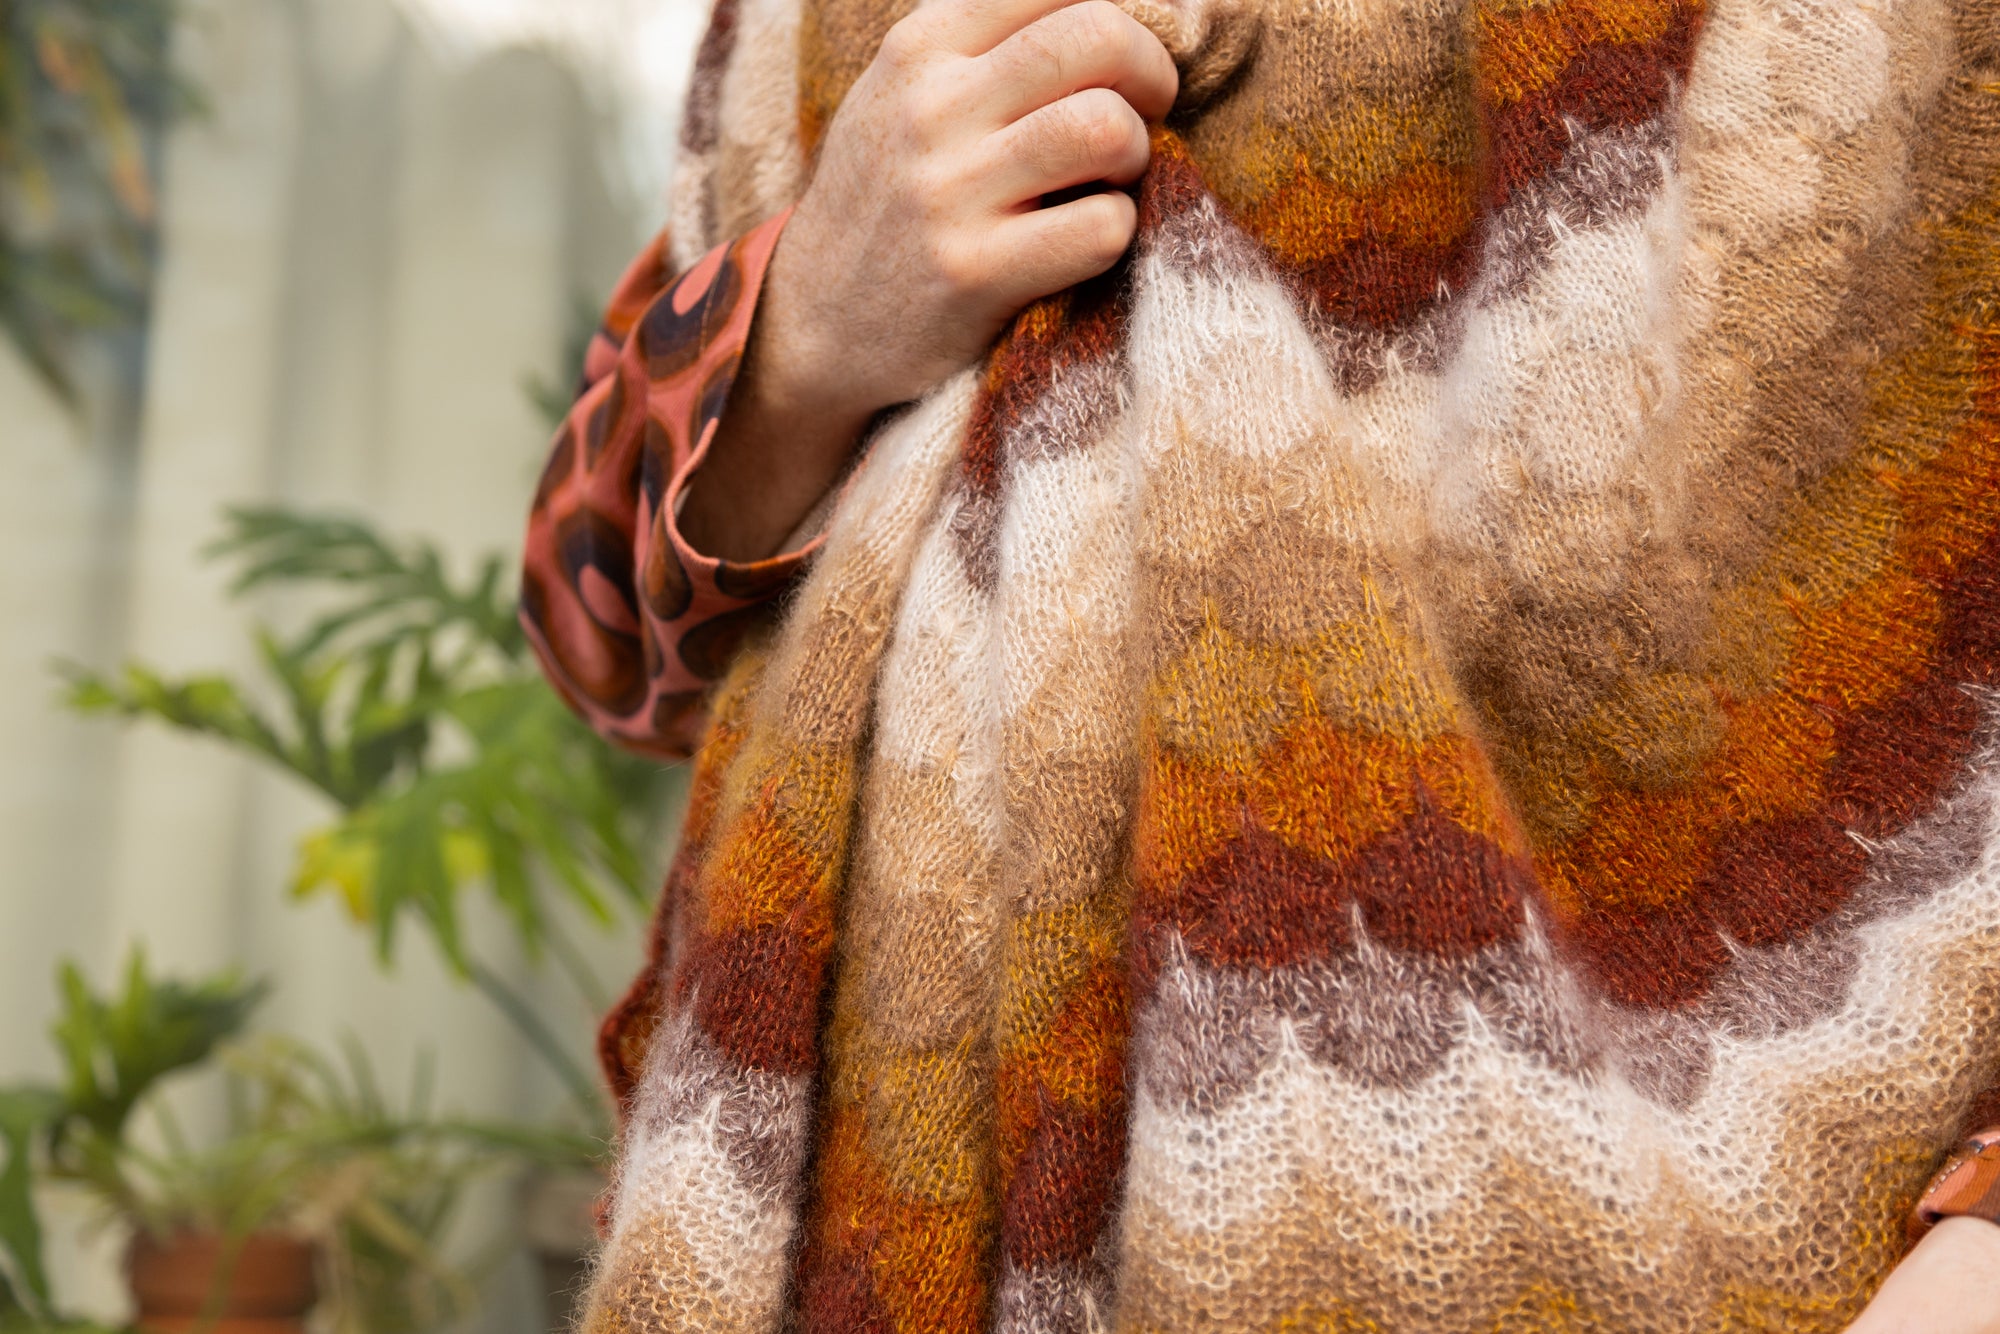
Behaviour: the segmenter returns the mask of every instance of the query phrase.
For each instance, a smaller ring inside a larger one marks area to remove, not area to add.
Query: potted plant
[[[0,1133],[7,1155],[0,1186],[0,1315],[39,1322],[51,1318],[49,1287],[41,1256],[41,1233],[31,1193],[36,1175],[90,1183],[113,1200],[128,1195],[123,1165],[128,1126],[139,1103],[163,1078],[206,1062],[220,1043],[240,1029],[263,994],[260,987],[223,975],[193,986],[154,982],[136,951],[127,968],[124,993],[115,1000],[94,996],[73,964],[61,967],[62,1009],[53,1031],[64,1074],[60,1086],[29,1085],[0,1090]]]
[[[72,964],[62,968],[63,1009],[53,1029],[65,1074],[61,1086],[0,1089],[0,1126],[8,1156],[0,1178],[0,1322],[54,1318],[30,1187],[34,1177],[74,1183],[96,1197],[131,1233],[127,1267],[140,1331],[302,1334],[307,1313],[333,1334],[389,1334],[435,1330],[470,1308],[473,1294],[468,1278],[443,1258],[439,1244],[466,1182],[541,1145],[515,1131],[435,1118],[429,1106],[428,1080],[421,1069],[405,1110],[391,1108],[360,1049],[350,1044],[341,1065],[284,1036],[238,1037],[264,989],[226,974],[191,984],[155,981],[135,954],[118,997],[93,994]],[[168,1076],[207,1068],[221,1074],[228,1097],[225,1133],[211,1143],[193,1143],[158,1093]],[[152,1135],[133,1133],[143,1119]]]
[[[321,610],[288,635],[260,625],[254,629],[264,679],[254,685],[219,676],[170,679],[139,663],[110,678],[69,667],[68,703],[83,712],[157,721],[244,750],[319,794],[331,819],[301,840],[291,891],[298,896],[335,894],[390,962],[404,922],[416,923],[455,973],[493,1002],[569,1093],[562,1143],[587,1147],[524,1189],[524,1232],[548,1268],[556,1327],[567,1327],[563,1301],[591,1241],[584,1202],[601,1189],[611,1119],[605,1092],[534,1002],[468,946],[460,927],[464,896],[484,892],[497,901],[531,962],[552,964],[587,1010],[602,1012],[611,994],[552,914],[563,901],[603,927],[629,921],[649,903],[661,819],[672,809],[681,771],[625,756],[595,737],[546,686],[530,658],[499,557],[487,559],[468,583],[453,582],[434,547],[391,544],[364,522],[275,509],[238,509],[208,554],[236,564],[235,593],[276,590]],[[274,696],[283,707],[266,710],[253,701]]]
[[[223,1047],[217,1057],[230,1092],[227,1134],[205,1150],[192,1148],[164,1116],[166,1152],[131,1154],[136,1190],[125,1206],[140,1225],[128,1266],[144,1327],[149,1295],[177,1318],[153,1322],[162,1331],[183,1329],[189,1306],[226,1275],[241,1315],[271,1320],[281,1299],[317,1311],[320,1327],[336,1334],[391,1334],[438,1330],[471,1309],[476,1298],[470,1280],[442,1254],[440,1243],[469,1180],[514,1159],[525,1141],[515,1133],[433,1116],[427,1069],[420,1069],[405,1109],[391,1107],[359,1047],[349,1042],[338,1064],[293,1039],[270,1035]]]

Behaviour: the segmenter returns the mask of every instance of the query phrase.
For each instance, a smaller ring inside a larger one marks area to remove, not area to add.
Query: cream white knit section
[[[1172,473],[1172,456],[1194,440],[1223,458],[1270,463],[1312,441],[1324,450],[1352,448],[1332,384],[1291,299],[1274,279],[1252,267],[1217,277],[1187,272],[1149,254],[1135,262],[1135,305],[1129,338],[1138,418],[1131,444],[1148,469],[1148,483],[1156,489],[1197,484],[1198,476]],[[1203,515],[1227,529],[1256,522],[1257,515],[1246,513]],[[1259,413],[1242,413],[1232,405],[1246,400],[1260,403]],[[1144,504],[1149,515],[1162,507],[1149,497]],[[1214,212],[1213,202],[1203,202],[1201,211]],[[1309,487],[1309,477],[1290,479]]]
[[[1103,742],[1124,720],[1099,718],[1097,701],[1129,692],[1128,688],[1111,689],[1109,675],[1128,671],[1123,648],[1135,609],[1131,535],[1137,516],[1138,475],[1124,443],[1129,434],[1121,420],[1102,439],[1081,449],[1015,467],[999,537],[1000,597],[995,609],[1001,624],[1001,706],[1011,728],[1029,728],[1028,745],[1054,748]],[[1122,750],[1130,741],[1121,735],[1116,743]]]
[[[968,582],[947,522],[933,524],[924,534],[911,570],[911,582],[898,616],[890,651],[884,662],[875,756],[913,770],[939,765],[952,782],[955,804],[976,820],[989,847],[997,845],[998,827],[988,816],[998,785],[997,735],[987,719],[967,721],[990,707],[994,658],[989,600]]]
[[[1607,582],[1621,578],[1620,556],[1638,544],[1666,503],[1672,479],[1655,476],[1644,447],[1650,422],[1671,400],[1672,319],[1665,291],[1681,248],[1680,201],[1669,169],[1651,208],[1605,227],[1567,231],[1548,253],[1542,267],[1519,293],[1469,312],[1463,343],[1442,379],[1431,517],[1444,560],[1469,555],[1498,563],[1513,583],[1549,586],[1596,569]]]

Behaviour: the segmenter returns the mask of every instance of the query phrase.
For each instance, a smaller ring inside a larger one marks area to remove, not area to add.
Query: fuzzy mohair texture
[[[988,359],[878,428],[809,576],[720,687],[650,966],[614,1023],[607,1049],[627,1111],[607,1245],[588,1300],[587,1334],[695,1332],[1838,1331],[1901,1255],[1905,1211],[2000,1079],[2000,14],[1997,0],[1188,0],[1133,6],[1182,62],[1187,94],[1155,141],[1134,252],[1111,275],[1024,312]],[[680,264],[794,202],[828,120],[900,10],[893,0],[721,0],[697,72],[674,211]]]

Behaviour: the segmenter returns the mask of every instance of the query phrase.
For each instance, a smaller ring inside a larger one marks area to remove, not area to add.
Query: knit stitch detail
[[[722,693],[651,969],[606,1038],[631,1099],[614,1221],[588,1331],[1840,1330],[1896,1259],[1914,1198],[2000,1075],[2000,6],[1989,0],[1436,0],[1309,9],[1247,2],[1214,32],[1256,32],[1228,76],[1156,134],[1134,254],[1104,279],[1025,311],[988,360],[880,430],[780,628],[752,642]],[[719,88],[793,88],[785,135],[717,199],[740,211],[807,153],[896,12],[871,0],[810,0],[788,48],[737,44]]]

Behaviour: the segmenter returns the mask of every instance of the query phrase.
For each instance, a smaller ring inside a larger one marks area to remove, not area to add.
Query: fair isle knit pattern
[[[587,1334],[681,1332],[1838,1331],[1899,1256],[1906,1210],[2000,1074],[2000,3],[1989,0],[1193,0],[1135,8],[1198,77],[1154,147],[1134,255],[1107,278],[1031,308],[988,360],[880,428],[778,630],[748,648],[719,692],[656,954],[610,1044],[628,1113],[608,1244],[590,1298]],[[897,11],[879,0],[722,0],[698,70],[677,207],[682,263],[794,201],[817,137]]]

